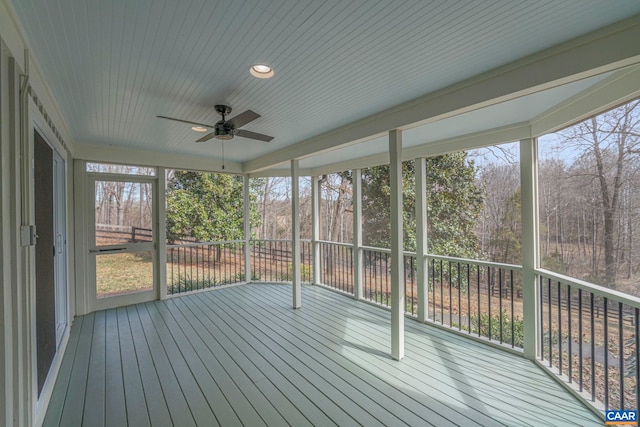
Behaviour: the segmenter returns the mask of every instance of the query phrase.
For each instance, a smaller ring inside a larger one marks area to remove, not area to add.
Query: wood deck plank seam
[[[220,425],[220,422],[214,414],[210,407],[208,402],[204,397],[204,393],[195,379],[186,361],[172,340],[163,329],[162,324],[157,316],[153,316],[149,311],[147,303],[143,303],[138,306],[141,317],[147,317],[158,335],[159,339],[177,380],[196,425]]]
[[[301,393],[308,397],[326,417],[338,425],[347,425],[353,422],[358,422],[351,415],[339,406],[335,406],[335,402],[318,388],[310,381],[302,375],[292,366],[283,361],[269,348],[259,341],[248,337],[247,333],[243,332],[244,326],[237,323],[235,319],[232,319],[227,316],[221,316],[207,306],[213,315],[217,316],[218,320],[226,325],[237,337],[241,337],[243,343],[253,349],[256,353],[270,355],[264,359],[285,377],[293,377],[294,381],[290,383]],[[229,323],[228,319],[233,321],[233,323]],[[340,410],[335,412],[334,408]]]
[[[231,358],[226,362],[230,365],[227,367],[206,344],[203,338],[193,325],[184,315],[177,305],[173,303],[165,304],[167,311],[173,318],[176,324],[183,332],[207,368],[213,366],[217,369],[213,372],[209,370],[212,376],[214,372],[223,371],[228,380],[232,382],[242,396],[245,403],[251,406],[252,409],[265,425],[273,425],[286,423],[286,421],[250,379]],[[237,400],[231,399],[228,401],[233,404],[237,404]],[[235,413],[243,414],[243,410],[239,409]],[[189,330],[185,329],[184,324],[188,324]]]
[[[146,396],[145,396],[134,344],[131,332],[129,318],[125,307],[121,307],[116,310],[118,319],[121,355],[126,406],[127,410],[127,421],[128,425],[139,426],[150,426],[150,422],[147,405]],[[140,410],[144,407],[144,411]]]
[[[54,385],[52,396],[50,400],[49,407],[43,421],[43,427],[59,425],[61,418],[67,393],[71,379],[71,373],[77,353],[79,350],[79,339],[84,317],[80,317],[75,319],[71,327],[69,340],[57,379]]]
[[[306,402],[306,407],[302,414],[314,425],[336,424],[330,417],[317,406],[317,402],[309,398],[305,392],[299,388],[302,386],[293,382],[287,377],[287,372],[283,373],[258,351],[243,339],[239,340],[238,335],[226,322],[215,314],[206,306],[202,309],[203,302],[195,299],[194,304],[209,320],[211,326],[216,328],[238,347],[238,351],[254,355],[251,360],[260,364],[256,365],[261,369],[265,378],[274,383],[279,390],[287,395],[289,400],[293,399],[297,402],[302,398],[303,402],[298,403],[294,403],[295,406],[302,405]],[[296,389],[295,394],[289,392]],[[210,315],[216,316],[214,320]],[[224,325],[225,330],[220,327]],[[229,337],[229,332],[233,337]],[[305,385],[306,380],[301,385]]]
[[[167,400],[169,413],[170,413],[174,424],[182,426],[196,426],[196,422],[194,418],[181,385],[167,355],[155,328],[146,316],[142,316],[140,312],[140,307],[136,305],[143,332],[147,341],[152,358],[157,367],[158,379],[165,395],[172,396]]]
[[[137,306],[133,305],[127,307],[127,312],[131,334],[134,339],[134,345],[144,393],[147,403],[147,411],[151,425],[155,427],[164,425],[171,426],[173,422],[166,396],[159,380],[156,364],[151,355],[147,341],[143,331],[138,311]]]
[[[225,343],[218,340],[228,338],[219,334],[213,335],[211,331],[207,329],[200,317],[194,312],[186,301],[181,299],[175,299],[170,302],[186,317],[189,313],[194,316],[199,325],[198,329],[202,328],[200,335],[204,337],[208,335],[209,339],[202,338],[204,343],[212,354],[217,355],[221,355],[215,357],[224,357],[223,354],[230,363],[234,363],[251,384],[288,424],[298,426],[310,422],[297,409],[288,398],[277,389],[263,390],[258,386],[258,382],[271,384],[271,382],[265,380],[264,375],[259,371],[257,367],[245,354],[238,352],[235,355],[230,352],[234,346],[232,342]],[[289,404],[284,414],[273,401],[276,399],[278,393]],[[250,371],[260,372],[259,377]],[[294,414],[298,414],[300,416],[293,418]],[[225,364],[222,359],[223,367]]]
[[[93,329],[94,316],[93,313],[86,316],[80,333],[79,350],[89,347],[89,352],[85,356],[85,352],[81,351],[74,362],[74,368],[71,374],[70,385],[68,389],[62,414],[60,421],[60,425],[79,425],[82,419],[88,370],[89,366],[90,348],[84,341],[90,339],[85,336],[89,331]],[[74,423],[73,420],[79,416],[79,420]],[[72,408],[81,404],[81,408]]]
[[[233,412],[241,425],[257,425],[264,423],[251,404],[246,401],[244,396],[233,381],[227,376],[226,372],[221,369],[225,373],[220,376],[211,371],[211,365],[206,363],[199,352],[187,337],[190,332],[184,329],[167,308],[166,304],[156,302],[151,303],[163,319],[169,331],[186,361],[189,362],[186,357],[195,358],[194,363],[199,365],[206,375],[199,375],[192,371],[194,378],[198,384],[205,383],[209,381],[213,381],[221,392],[222,396]],[[211,408],[215,414],[217,408],[214,408],[215,401],[211,402],[207,399]],[[241,420],[244,417],[248,417],[246,421]],[[237,408],[234,406],[242,406],[242,408]],[[193,363],[187,363],[191,367]],[[201,388],[205,386],[205,384],[201,384]],[[171,319],[166,317],[171,315]]]
[[[89,371],[87,376],[86,389],[86,396],[83,407],[83,417],[82,421],[83,425],[89,425],[97,427],[104,426],[105,422],[105,396],[106,374],[105,370],[106,348],[105,344],[106,336],[106,314],[104,311],[95,313],[94,322],[90,352]]]
[[[274,339],[273,333],[280,335],[276,329],[270,327],[259,330],[269,337],[274,343],[297,359],[301,365],[312,371],[317,375],[326,380],[330,385],[334,387],[342,393],[355,404],[375,418],[384,425],[397,425],[400,423],[410,425],[400,419],[390,411],[385,408],[380,407],[368,394],[364,394],[333,371],[291,342],[287,341],[290,345],[289,347],[280,340]],[[315,365],[307,362],[310,358],[314,360]],[[265,326],[269,319],[265,318],[263,320]],[[251,322],[251,318],[244,319]],[[260,329],[260,324],[256,326]]]
[[[348,377],[351,381],[360,382],[361,385],[365,385],[371,389],[373,389],[382,396],[398,405],[398,408],[413,414],[418,417],[417,411],[413,411],[395,400],[393,394],[403,394],[400,390],[392,387],[392,392],[387,391],[386,394],[373,386],[370,380],[366,381],[344,367],[344,362],[340,357],[333,359],[317,350],[315,354],[300,347],[301,344],[311,349],[311,346],[303,339],[304,333],[294,338],[300,342],[298,344],[286,338],[286,333],[280,333],[276,328],[272,328],[271,330],[295,347],[305,355],[314,360],[321,366],[339,378]],[[325,362],[318,360],[318,354],[327,360]],[[339,372],[334,371],[332,367],[340,365]],[[359,369],[357,365],[353,364],[350,368]],[[349,383],[349,387],[353,388],[357,391],[360,391],[352,385]],[[426,419],[420,418],[420,422],[425,423]],[[331,352],[339,356],[336,350]],[[405,420],[406,424],[410,424],[409,420]],[[270,320],[264,318],[265,323]],[[279,345],[284,346],[281,342],[278,342]],[[311,366],[307,365],[310,369],[314,369]],[[396,413],[395,416],[401,416]],[[362,372],[367,373],[364,369]],[[367,394],[366,396],[371,399]],[[425,409],[420,405],[423,410]]]

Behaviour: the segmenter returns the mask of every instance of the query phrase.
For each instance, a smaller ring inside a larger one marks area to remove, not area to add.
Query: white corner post
[[[390,174],[390,186],[391,200],[390,204],[391,230],[391,355],[394,360],[401,360],[404,356],[404,319],[405,287],[403,269],[403,217],[402,170],[402,131],[397,129],[389,132]]]
[[[416,244],[417,286],[418,310],[418,321],[425,322],[428,317],[428,268],[426,255],[428,254],[427,236],[426,175],[426,158],[419,158],[415,160],[415,190],[416,198],[415,202],[416,216]]]
[[[538,240],[539,236],[538,229],[538,175],[537,142],[535,138],[520,140],[521,195],[522,241],[522,271],[523,293],[523,337],[524,357],[533,360],[538,356],[538,343],[537,339],[539,330],[538,319],[539,306],[540,302],[536,284],[536,275],[535,270],[538,266]]]
[[[157,237],[158,241],[156,246],[158,249],[158,267],[159,299],[167,299],[167,244],[166,221],[166,169],[163,167],[157,167],[157,197],[153,197],[157,200],[157,205],[155,210],[157,213]]]
[[[251,233],[250,208],[250,178],[249,174],[245,174],[243,178],[243,206],[244,214],[243,212],[244,240],[244,272],[245,282],[247,283],[251,282],[251,249],[250,245]]]
[[[312,269],[313,279],[312,277],[313,284],[317,285],[321,284],[321,280],[320,245],[319,241],[320,239],[320,177],[314,175],[311,179],[311,196],[312,208],[311,212],[312,220]]]
[[[352,171],[352,180],[353,194],[352,198],[353,210],[353,268],[354,294],[354,298],[358,300],[363,298],[363,275],[362,244],[362,207],[361,192],[362,176],[361,169],[356,169]]]
[[[300,263],[300,225],[299,210],[300,206],[299,195],[299,161],[294,158],[291,163],[292,217],[292,277],[293,299],[293,308],[297,309],[301,307],[301,286]]]

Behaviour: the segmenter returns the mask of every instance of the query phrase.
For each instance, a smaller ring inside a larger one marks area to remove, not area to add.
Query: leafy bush
[[[475,315],[471,315],[471,328],[470,333],[480,333],[481,336],[488,337],[490,336],[492,340],[500,340],[500,329],[502,324],[502,341],[506,343],[512,344],[516,347],[523,348],[523,320],[517,316],[511,322],[508,311],[503,311],[502,315],[498,314],[489,317],[488,313],[483,313],[479,316]],[[466,330],[469,328],[463,325],[462,327]],[[491,319],[491,328],[488,327]],[[512,325],[513,327],[513,337],[512,334]]]

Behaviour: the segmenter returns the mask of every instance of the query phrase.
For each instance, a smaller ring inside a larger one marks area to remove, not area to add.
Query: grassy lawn
[[[153,288],[153,265],[151,252],[141,252],[137,253],[125,253],[105,255],[100,255],[96,257],[96,278],[97,294],[99,298],[141,291],[145,290],[149,290]]]

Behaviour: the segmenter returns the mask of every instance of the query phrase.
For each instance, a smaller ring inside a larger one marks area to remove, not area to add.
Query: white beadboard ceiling
[[[263,116],[242,129],[273,135],[276,139],[267,144],[239,138],[225,144],[226,159],[243,163],[347,124],[639,13],[639,0],[457,0],[453,1],[291,0],[266,1],[262,0],[10,0],[75,142],[123,147],[217,159],[221,156],[221,141],[194,144],[199,135],[187,125],[158,119],[157,114],[207,123],[219,120],[212,106],[223,102],[233,107],[232,116],[250,108]],[[448,137],[532,118],[545,109],[599,80],[595,79],[533,95],[532,102],[518,101],[464,118],[449,119],[430,128],[426,138],[420,127],[406,131],[406,143],[426,142],[435,136]],[[356,145],[338,152],[304,159],[304,167],[314,167],[338,159],[370,155],[381,151],[378,143]],[[275,69],[276,76],[268,81],[252,78],[247,70],[254,63],[267,63]]]

